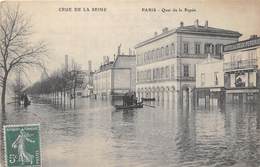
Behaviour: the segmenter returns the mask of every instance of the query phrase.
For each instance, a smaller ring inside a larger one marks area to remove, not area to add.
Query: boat
[[[143,102],[144,101],[155,101],[155,98],[141,98]]]
[[[120,109],[132,109],[139,108],[143,108],[143,103],[138,103],[133,105],[127,106],[119,105],[115,105],[114,107],[119,110]]]

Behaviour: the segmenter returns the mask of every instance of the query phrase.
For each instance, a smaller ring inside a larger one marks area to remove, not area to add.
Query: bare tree
[[[38,66],[42,68],[43,64],[46,51],[46,45],[42,42],[36,43],[30,42],[33,41],[29,38],[32,36],[32,26],[30,25],[30,21],[20,10],[18,4],[15,8],[10,8],[6,2],[2,7],[0,5],[0,11],[2,12],[0,16],[0,85],[2,88],[1,103],[2,107],[2,111],[5,112],[5,104],[6,88],[10,73],[14,72],[19,69],[23,71],[33,66]]]

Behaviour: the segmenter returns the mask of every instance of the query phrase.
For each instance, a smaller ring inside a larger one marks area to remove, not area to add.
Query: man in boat
[[[125,93],[123,97],[123,106],[126,106],[137,105],[137,98],[135,92],[128,91],[130,92]]]

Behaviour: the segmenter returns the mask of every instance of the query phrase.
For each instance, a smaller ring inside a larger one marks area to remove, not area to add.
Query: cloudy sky
[[[184,25],[189,25],[193,24],[195,19],[199,19],[200,24],[204,24],[205,20],[209,20],[209,26],[238,31],[243,34],[241,40],[247,38],[252,34],[256,34],[260,35],[260,21],[259,17],[260,5],[260,0],[186,0],[185,3],[180,0],[140,1],[142,0],[120,1],[103,1],[91,0],[89,1],[80,1],[75,2],[69,1],[56,1],[40,2],[20,1],[21,8],[27,15],[31,17],[34,33],[33,38],[37,40],[43,40],[48,43],[49,53],[48,69],[50,73],[61,66],[64,62],[64,55],[69,55],[70,59],[72,58],[86,68],[88,60],[92,60],[94,70],[99,66],[102,61],[103,56],[109,56],[112,60],[113,54],[117,52],[117,48],[120,43],[122,44],[122,52],[128,53],[129,48],[133,48],[139,42],[153,36],[155,31],[160,32],[165,27],[174,28],[179,26],[180,21],[184,21]],[[88,9],[95,8],[106,8],[106,12],[86,12],[82,11],[78,12],[74,11],[74,8]],[[195,12],[162,12],[161,9],[180,9],[186,8],[196,10]],[[156,8],[157,12],[143,12],[141,8]],[[31,80],[34,81],[40,77],[35,71],[31,76]],[[61,8],[72,8],[72,12],[60,12]],[[12,6],[16,2],[7,2]]]

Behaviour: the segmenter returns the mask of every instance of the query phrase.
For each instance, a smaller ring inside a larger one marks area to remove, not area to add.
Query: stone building
[[[223,97],[225,91],[224,86],[224,82],[223,59],[216,59],[209,57],[209,58],[202,62],[196,65],[196,91],[195,89],[196,94],[197,106],[201,104],[201,100],[206,103],[210,104],[211,103],[216,105],[219,101],[220,103],[220,98],[224,98],[224,95]]]
[[[108,58],[104,59],[104,62],[97,71],[94,72],[93,78],[93,82],[94,88],[93,93],[98,97],[106,98],[120,96],[125,93],[131,90],[131,91],[135,91],[136,65],[135,66],[136,60],[136,56],[134,55],[118,55],[115,59],[115,60],[110,62]]]
[[[143,97],[154,98],[159,101],[175,101],[178,105],[184,102],[189,102],[192,90],[195,86],[195,65],[206,59],[209,53],[214,58],[222,58],[221,52],[224,45],[238,41],[238,39],[241,35],[239,32],[210,27],[207,20],[204,25],[199,25],[199,21],[195,20],[194,25],[184,26],[184,22],[181,22],[179,27],[169,30],[168,28],[164,28],[161,33],[154,33],[154,36],[144,41],[139,43],[135,46],[137,58],[136,57],[137,63],[137,82],[136,89],[138,97]]]
[[[225,83],[227,102],[232,102],[230,101],[242,103],[249,102],[256,102],[257,98],[259,94],[260,82],[260,73],[259,69],[260,65],[260,37],[254,35],[249,39],[230,44],[224,46],[224,65]]]

